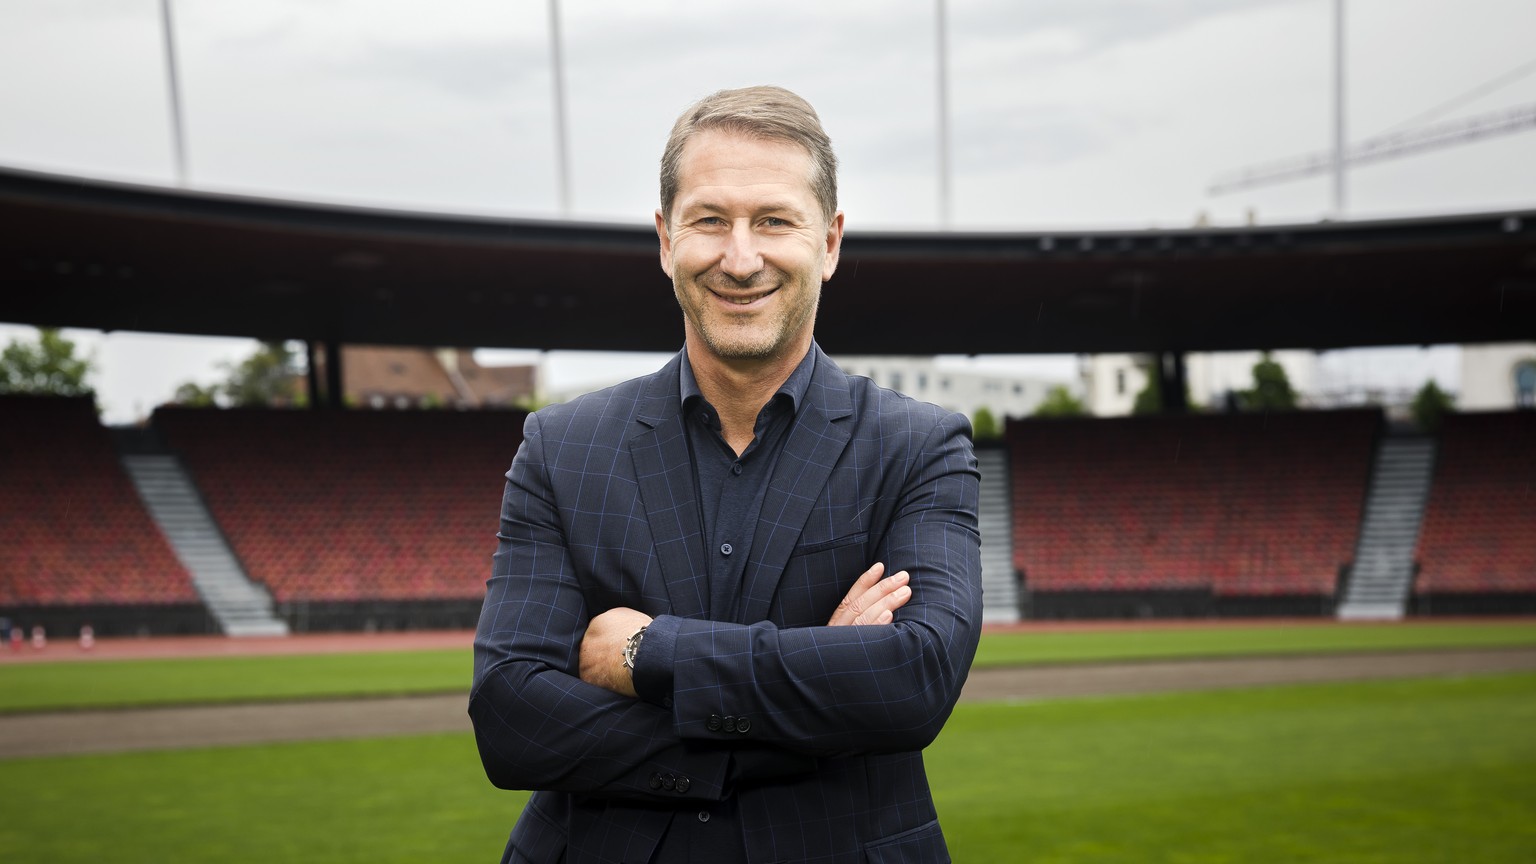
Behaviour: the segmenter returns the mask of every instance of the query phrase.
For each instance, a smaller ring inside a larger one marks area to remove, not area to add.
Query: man
[[[976,649],[981,618],[976,466],[965,419],[843,374],[814,344],[813,327],[821,286],[836,270],[845,220],[836,207],[836,160],[813,108],[788,90],[761,87],[716,93],[684,112],[664,152],[657,226],[661,262],[684,314],[684,350],[659,372],[533,414],[509,473],[496,556],[477,635],[471,713],[486,774],[500,788],[536,790],[512,831],[504,862],[933,862],[949,860],[920,757],[953,709]]]

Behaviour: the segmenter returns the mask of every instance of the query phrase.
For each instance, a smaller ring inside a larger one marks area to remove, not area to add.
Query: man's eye
[[[724,221],[721,217],[715,216],[708,216],[698,219],[697,223],[701,225],[714,226],[723,225]]]
[[[790,224],[787,220],[777,217],[769,217],[765,220],[765,224],[771,227],[785,227]]]

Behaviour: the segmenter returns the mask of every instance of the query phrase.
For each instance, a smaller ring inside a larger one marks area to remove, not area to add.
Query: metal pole
[[[160,1],[167,74],[168,104],[171,125],[173,157],[177,186],[187,187],[187,165],[179,83],[171,5],[171,0]]]
[[[560,210],[561,215],[569,217],[571,213],[571,194],[568,170],[565,95],[559,9],[559,0],[549,0],[550,34],[551,45],[550,49],[554,95],[554,113],[556,144],[555,158]]]
[[[1334,46],[1334,71],[1335,95],[1334,102],[1333,179],[1333,213],[1336,218],[1343,218],[1345,211],[1345,158],[1346,136],[1345,105],[1345,29],[1344,0],[1334,0],[1335,35]]]
[[[937,120],[938,199],[938,211],[940,226],[947,229],[951,223],[951,188],[949,146],[947,19],[946,0],[936,0]]]

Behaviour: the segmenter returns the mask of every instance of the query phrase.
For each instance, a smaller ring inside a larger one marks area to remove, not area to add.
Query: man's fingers
[[[909,575],[904,571],[887,578],[864,596],[870,601],[864,611],[858,614],[853,621],[853,625],[890,624],[894,619],[894,612],[911,599],[911,589],[906,583]]]
[[[835,611],[828,623],[832,626],[879,624],[890,623],[894,618],[894,611],[906,603],[911,597],[911,591],[907,584],[909,577],[905,570],[884,579],[884,563],[877,563],[861,575]]]
[[[877,561],[859,577],[839,604],[828,622],[829,626],[844,626],[852,624],[863,609],[857,604],[862,595],[879,582],[884,573],[884,564]]]

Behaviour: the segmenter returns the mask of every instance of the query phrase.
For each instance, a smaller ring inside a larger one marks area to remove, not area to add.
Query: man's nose
[[[745,281],[763,268],[762,256],[757,243],[757,239],[748,222],[743,220],[733,224],[727,242],[721,266],[724,272],[739,281]]]

